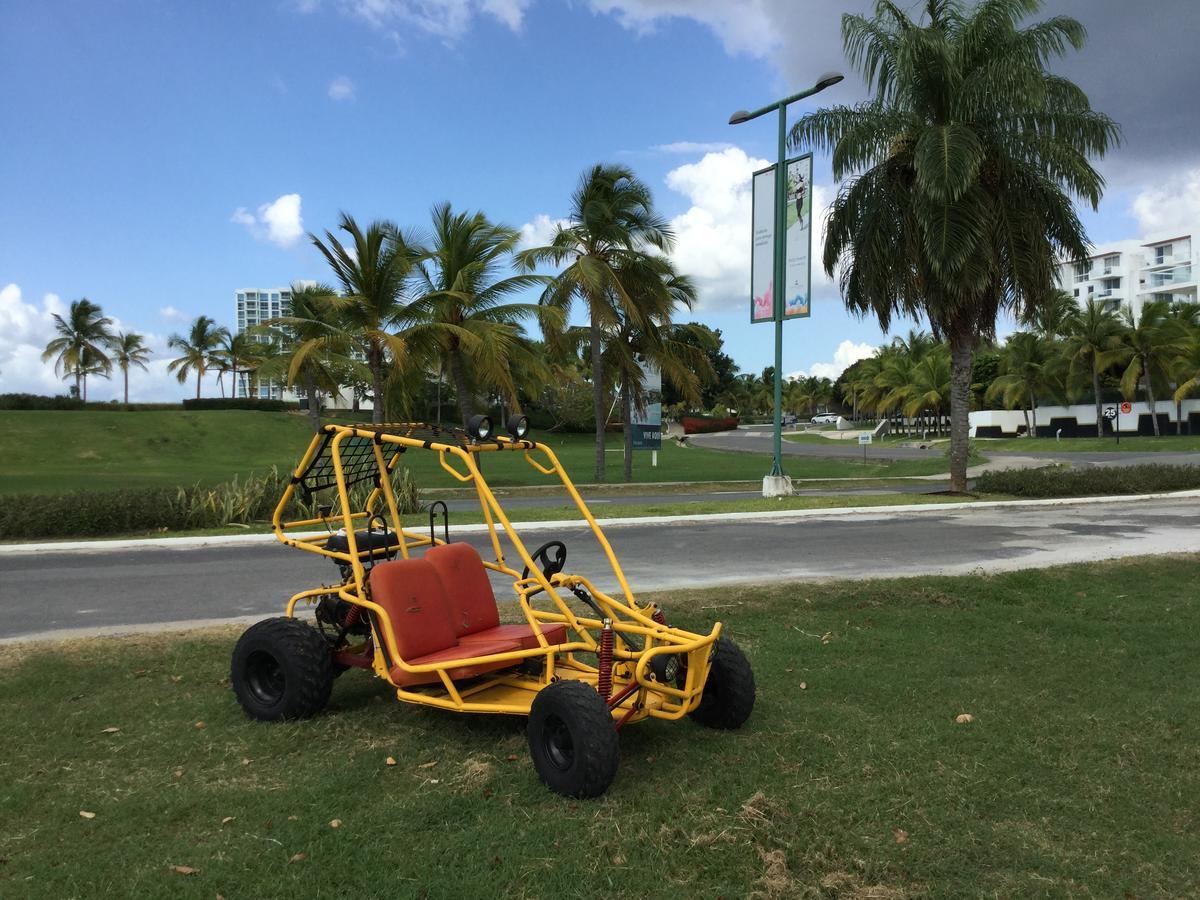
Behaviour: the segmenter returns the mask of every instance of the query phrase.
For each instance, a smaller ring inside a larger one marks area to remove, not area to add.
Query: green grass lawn
[[[1165,435],[1161,437],[1122,436],[1119,443],[1113,437],[1097,438],[1070,438],[1057,441],[1053,438],[975,439],[976,450],[984,453],[1001,451],[1073,452],[1099,452],[1200,451],[1200,435]]]
[[[622,733],[622,769],[605,797],[577,803],[549,793],[532,772],[520,719],[463,716],[397,704],[380,684],[354,671],[338,681],[329,710],[312,721],[275,726],[245,720],[226,683],[234,630],[10,647],[0,660],[0,896],[354,897],[1016,897],[1039,896],[1179,897],[1200,895],[1200,668],[1199,557],[1194,555],[976,577],[753,587],[670,594],[662,599],[674,622],[699,629],[719,617],[754,663],[759,688],[756,712],[741,732],[709,732],[691,723],[642,723]]]
[[[310,433],[308,419],[301,414],[232,411],[167,411],[131,412],[83,411],[0,411],[0,494],[56,493],[79,489],[96,490],[138,486],[169,486],[216,483],[272,467],[291,469],[305,448]],[[640,482],[759,480],[770,468],[768,455],[680,447],[667,441],[659,455],[659,466],[651,467],[648,453],[637,453],[633,477]],[[947,470],[944,459],[895,462],[827,459],[789,459],[787,473],[798,478],[885,477],[937,474]],[[594,446],[590,435],[537,435],[553,447],[574,480],[584,484],[594,479]],[[485,463],[487,480],[495,486],[526,485],[544,480],[518,454],[490,455]],[[422,486],[450,486],[454,484],[440,468],[435,454],[410,454],[410,465]],[[606,456],[608,481],[622,479],[621,437],[612,435]]]

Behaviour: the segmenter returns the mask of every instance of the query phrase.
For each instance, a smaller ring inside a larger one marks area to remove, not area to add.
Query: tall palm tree
[[[82,382],[82,394],[81,398],[86,404],[88,393],[88,376],[95,376],[106,378],[110,377],[112,369],[112,361],[106,356],[95,355],[89,348],[84,348],[80,355],[80,361],[76,371]]]
[[[112,340],[111,326],[113,321],[104,315],[100,306],[85,298],[71,302],[66,319],[56,313],[52,316],[57,337],[48,342],[41,358],[44,362],[54,357],[56,375],[61,378],[74,377],[76,396],[83,398],[83,377],[84,355],[91,357],[88,365],[93,366],[99,361],[108,362],[108,357],[105,351]]]
[[[250,332],[244,331],[233,334],[227,333],[222,336],[220,347],[214,355],[222,369],[230,372],[232,381],[230,396],[235,398],[239,373],[247,373],[259,364],[259,353],[262,345]]]
[[[1171,366],[1171,374],[1177,386],[1172,398],[1177,406],[1177,426],[1182,419],[1182,402],[1187,398],[1200,392],[1200,326],[1190,330],[1184,349],[1174,359]]]
[[[1178,387],[1190,379],[1195,370],[1191,368],[1195,344],[1200,335],[1200,303],[1186,300],[1172,302],[1169,307],[1168,316],[1183,334],[1185,346],[1181,351],[1177,352],[1169,364],[1169,373],[1177,388],[1176,394],[1173,398],[1176,406],[1176,435],[1182,434],[1183,422],[1182,404],[1185,395],[1178,395]]]
[[[652,267],[650,250],[668,252],[673,244],[673,235],[665,220],[655,212],[650,189],[626,166],[597,164],[584,173],[573,195],[568,224],[559,227],[549,245],[521,252],[517,261],[529,272],[544,264],[564,267],[547,286],[540,300],[543,305],[566,312],[577,299],[585,305],[589,320],[589,340],[595,425],[595,479],[603,482],[605,466],[604,449],[606,414],[606,397],[602,357],[604,329],[619,328],[623,316],[636,328],[646,327],[642,301],[634,298],[626,281],[641,269]],[[664,292],[669,288],[661,279],[653,291]]]
[[[998,313],[1005,308],[1027,316],[1052,296],[1058,257],[1084,259],[1088,241],[1072,202],[1072,194],[1097,207],[1104,181],[1088,162],[1119,140],[1119,129],[1109,118],[1092,110],[1084,93],[1073,83],[1048,71],[1048,60],[1083,46],[1086,31],[1077,21],[1060,16],[1022,26],[1041,6],[1040,0],[924,0],[922,16],[916,21],[891,0],[877,0],[873,17],[843,15],[843,40],[849,62],[861,71],[874,97],[866,103],[818,110],[800,119],[791,131],[791,143],[831,151],[835,178],[844,180],[829,214],[823,262],[828,274],[839,270],[846,307],[862,315],[873,314],[885,330],[896,316],[926,317],[937,336],[950,342],[952,362],[951,431],[951,483],[954,491],[965,491],[972,356],[978,342],[993,336]]]
[[[927,424],[932,424],[934,432],[941,434],[944,415],[948,411],[951,392],[951,368],[948,348],[943,344],[938,344],[919,358],[913,366],[910,375],[911,380],[902,400],[902,411],[910,420],[918,416],[926,417]]]
[[[405,235],[392,223],[380,220],[371,222],[365,230],[348,214],[342,212],[338,229],[349,236],[348,247],[327,229],[324,241],[310,233],[310,240],[326,259],[342,288],[343,294],[330,302],[341,312],[347,331],[353,335],[366,360],[374,392],[372,421],[377,424],[384,422],[385,386],[388,369],[404,365],[408,348],[405,337],[391,330],[403,320],[405,313],[404,286],[422,252],[416,239]]]
[[[143,335],[131,332],[124,332],[116,335],[111,344],[112,352],[112,358],[122,372],[124,385],[124,404],[129,405],[129,366],[136,366],[144,370],[148,369],[145,362],[149,359],[152,351],[145,345]]]
[[[272,378],[281,377],[289,387],[300,386],[308,401],[308,412],[315,434],[321,430],[321,398],[323,394],[336,395],[347,373],[357,371],[360,377],[370,377],[364,366],[350,356],[352,337],[343,327],[343,308],[338,306],[336,292],[331,285],[309,283],[293,285],[291,289],[291,314],[269,320],[255,331],[255,336],[266,339],[267,344],[280,347],[280,352],[259,366],[258,372],[261,377]]]
[[[1063,324],[1064,340],[1060,348],[1068,367],[1068,381],[1078,381],[1089,376],[1096,412],[1096,425],[1097,437],[1103,437],[1102,400],[1100,386],[1100,374],[1119,362],[1127,361],[1128,353],[1122,347],[1122,325],[1118,318],[1103,301],[1089,297],[1085,306]]]
[[[1032,332],[1016,332],[1009,337],[1001,352],[1000,374],[986,391],[986,396],[989,400],[1000,397],[1006,408],[1011,409],[1019,405],[1024,413],[1027,435],[1034,438],[1037,434],[1037,416],[1038,398],[1051,382],[1051,368],[1054,358],[1051,342]]]
[[[1056,338],[1065,336],[1079,312],[1078,302],[1074,296],[1064,290],[1055,289],[1045,301],[1023,311],[1019,318],[1021,324],[1032,329],[1037,334],[1044,338]],[[1088,298],[1090,302],[1095,298]]]
[[[1129,360],[1120,382],[1123,395],[1131,400],[1136,396],[1139,384],[1142,388],[1153,424],[1154,436],[1161,437],[1161,431],[1156,412],[1156,397],[1155,386],[1168,384],[1173,360],[1187,349],[1188,335],[1184,323],[1170,317],[1168,301],[1152,301],[1144,304],[1139,317],[1135,315],[1131,306],[1127,306],[1121,311],[1125,327],[1123,341]]]
[[[507,270],[521,235],[516,229],[490,222],[483,213],[454,212],[448,202],[432,208],[433,231],[427,253],[416,269],[416,297],[408,309],[410,320],[429,329],[441,362],[453,382],[463,426],[477,410],[476,389],[496,390],[515,411],[520,408],[514,372],[524,362],[537,361],[537,354],[530,355],[522,320],[533,316],[562,315],[534,303],[512,302],[509,298],[517,292],[546,283],[545,277],[532,274],[512,274]],[[545,376],[544,366],[538,374]]]
[[[182,354],[168,364],[168,372],[174,373],[182,385],[193,371],[196,376],[196,399],[200,399],[202,378],[207,371],[219,362],[219,350],[229,334],[228,329],[223,326],[218,326],[214,320],[202,314],[194,320],[186,338],[177,334],[172,334],[168,341],[168,347]]]

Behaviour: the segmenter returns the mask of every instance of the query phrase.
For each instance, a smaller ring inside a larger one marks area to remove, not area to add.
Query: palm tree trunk
[[[382,353],[377,346],[371,345],[369,356],[369,366],[371,370],[374,395],[373,402],[372,423],[377,424],[382,424],[384,420],[384,406],[383,402],[384,392],[384,381]]]
[[[1096,412],[1096,422],[1097,438],[1103,438],[1103,427],[1102,404],[1100,390],[1098,366],[1098,361],[1093,353],[1092,378]]]
[[[452,348],[448,355],[448,361],[451,378],[455,387],[457,402],[463,429],[467,427],[468,421],[473,412],[475,401],[470,395],[466,379],[464,361],[460,350]]]
[[[623,472],[625,482],[632,482],[633,442],[631,420],[632,407],[631,394],[628,378],[624,378],[621,387],[621,400],[623,423],[624,449]]]
[[[127,407],[129,403],[128,376],[128,369],[127,365],[122,367],[124,386],[124,403]]]
[[[973,346],[971,336],[957,333],[951,335],[951,396],[950,461],[951,492],[965,493],[967,488],[967,467],[969,452],[969,417]]]
[[[1026,437],[1032,437],[1029,407],[1022,405],[1022,410],[1026,428]]]
[[[598,483],[604,481],[605,471],[605,447],[606,415],[603,388],[602,344],[600,324],[594,308],[590,317],[590,349],[593,389],[593,408],[595,423],[595,479]]]
[[[84,397],[80,367],[77,365],[74,370],[75,384],[76,391],[74,392],[77,399],[83,400]]]
[[[1144,392],[1147,399],[1150,414],[1152,419],[1154,435],[1156,438],[1161,437],[1159,424],[1157,419],[1155,403],[1156,403],[1152,388],[1148,370],[1144,377]]]
[[[320,433],[321,429],[320,402],[320,396],[317,389],[315,379],[311,374],[305,377],[304,384],[305,389],[308,399],[308,413],[314,429],[314,433]]]
[[[87,401],[87,377],[85,373],[82,379],[82,399],[85,404]]]
[[[1182,400],[1176,400],[1176,435],[1178,436],[1182,434]]]
[[[1030,398],[1031,400],[1032,429],[1031,437],[1037,437],[1037,400],[1036,395],[1031,392]]]
[[[197,377],[196,378],[196,399],[199,400],[201,395],[201,382],[202,370],[198,365],[196,368]]]

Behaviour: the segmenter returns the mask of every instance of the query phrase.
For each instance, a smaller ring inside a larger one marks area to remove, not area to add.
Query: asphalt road
[[[925,510],[789,517],[785,519],[672,524],[650,523],[608,528],[607,533],[636,592],[753,581],[879,577],[996,571],[1145,554],[1200,551],[1200,499],[1077,505]],[[176,623],[278,614],[289,594],[337,578],[332,562],[272,543],[247,546],[0,554],[0,639],[158,623]],[[530,547],[556,537],[570,548],[567,570],[588,576],[605,588],[614,584],[596,544],[586,530],[572,527],[561,532],[535,531],[525,539]],[[470,535],[471,542],[482,547],[481,535]],[[502,600],[512,593],[497,589]]]

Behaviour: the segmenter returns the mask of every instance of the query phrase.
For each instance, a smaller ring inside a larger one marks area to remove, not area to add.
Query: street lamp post
[[[843,80],[845,76],[836,72],[827,72],[810,88],[751,112],[740,110],[730,117],[729,124],[736,125],[747,122],[773,111],[778,111],[778,137],[777,164],[775,170],[775,217],[773,251],[773,274],[774,340],[775,359],[774,372],[773,460],[771,472],[764,480],[764,496],[775,496],[792,493],[790,481],[784,474],[782,467],[782,334],[784,303],[784,283],[786,268],[786,140],[787,108],[790,104],[809,97]]]

